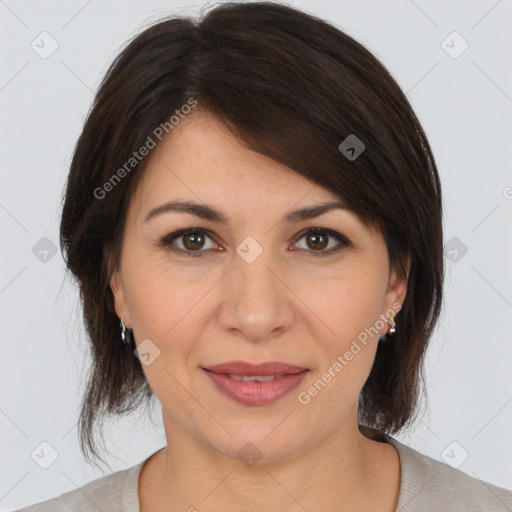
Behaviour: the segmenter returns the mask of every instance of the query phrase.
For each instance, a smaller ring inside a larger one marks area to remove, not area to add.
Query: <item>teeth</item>
[[[282,376],[282,374],[271,375],[265,376],[249,376],[232,374],[228,374],[229,377],[235,380],[247,382],[251,381],[268,382],[274,380],[274,379]]]

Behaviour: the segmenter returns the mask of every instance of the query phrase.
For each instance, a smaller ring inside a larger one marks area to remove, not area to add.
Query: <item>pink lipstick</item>
[[[242,361],[233,361],[203,368],[203,370],[220,392],[238,402],[248,405],[265,405],[275,401],[284,396],[297,387],[307,374],[309,370],[306,368],[279,362],[270,362],[259,364],[253,364]]]

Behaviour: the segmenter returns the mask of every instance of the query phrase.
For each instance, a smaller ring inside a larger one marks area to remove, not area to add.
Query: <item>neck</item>
[[[370,440],[359,432],[357,422],[344,425],[334,432],[319,445],[285,457],[267,458],[252,445],[245,445],[242,453],[229,456],[216,450],[177,426],[166,421],[167,447],[159,452],[144,466],[139,479],[139,496],[141,511],[164,512],[206,510],[212,512],[262,510],[285,512],[304,510],[321,510],[326,512],[359,510],[389,512],[394,511],[398,498],[400,468],[398,454],[391,445]]]

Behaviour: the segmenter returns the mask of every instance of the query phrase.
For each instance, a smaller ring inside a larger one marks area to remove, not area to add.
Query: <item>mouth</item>
[[[202,369],[214,385],[217,391],[237,402],[247,405],[265,405],[273,402],[286,395],[299,385],[310,369],[279,362],[270,362],[256,365],[240,361],[234,361]]]
[[[260,376],[283,375],[295,374],[302,371],[307,370],[307,368],[280,362],[275,361],[256,364],[243,361],[233,361],[203,368],[218,374],[231,374],[247,376]]]

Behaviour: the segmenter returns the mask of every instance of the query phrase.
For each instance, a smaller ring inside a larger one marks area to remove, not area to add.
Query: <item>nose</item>
[[[259,257],[250,262],[237,254],[233,257],[232,267],[221,283],[221,299],[219,321],[223,329],[253,342],[261,341],[272,338],[289,329],[295,320],[294,295],[292,290],[278,264],[273,258],[270,250],[263,250]]]

